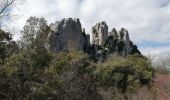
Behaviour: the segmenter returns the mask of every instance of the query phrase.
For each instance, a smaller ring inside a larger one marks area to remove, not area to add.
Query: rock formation
[[[123,55],[126,56],[128,54],[129,54],[133,47],[133,45],[130,45],[130,42],[128,30],[127,30],[123,28],[119,31],[119,37],[120,41],[123,41],[124,45]]]
[[[90,55],[90,57],[97,60],[98,61],[103,61],[103,60],[108,58],[109,55],[114,55],[112,54],[126,57],[129,54],[139,53],[140,55],[140,51],[138,50],[136,44],[135,46],[131,40],[130,40],[128,31],[127,30],[123,28],[120,31],[116,32],[118,31],[114,28],[110,31],[112,32],[108,32],[108,27],[106,23],[107,22],[101,21],[103,22],[98,23],[93,27],[92,28],[92,44],[90,44],[90,35],[87,35],[84,28],[83,30],[80,22],[79,19],[75,19],[69,18],[68,19],[64,19],[55,23],[50,25],[51,30],[52,30],[48,37],[49,41],[49,47],[51,51],[57,52],[65,50],[80,50],[86,52]]]
[[[102,21],[104,22],[98,23],[93,27],[92,28],[92,39],[93,37],[92,43],[98,45],[104,45],[104,44],[108,38],[108,27],[106,23],[107,22]]]
[[[112,32],[108,32],[107,24],[104,22],[100,22],[102,23],[97,23],[92,29],[92,37],[93,35],[92,45],[90,49],[91,50],[92,50],[90,54],[93,58],[99,60],[103,61],[103,60],[108,58],[108,56],[113,54],[115,55],[124,56],[124,57],[128,55],[129,54],[139,53],[140,55],[140,51],[136,48],[138,47],[131,42],[133,41],[130,41],[128,30],[127,30],[123,28],[118,32],[117,31],[114,27],[111,31]]]
[[[82,29],[81,24],[79,20],[80,19],[76,19],[68,18],[69,19],[64,19],[55,23],[50,25],[50,27],[52,31],[49,35],[49,39],[50,49],[51,50],[55,52],[57,52],[65,50],[81,50],[83,51],[86,44],[90,42],[87,41],[89,41],[89,37],[85,35],[85,29]]]

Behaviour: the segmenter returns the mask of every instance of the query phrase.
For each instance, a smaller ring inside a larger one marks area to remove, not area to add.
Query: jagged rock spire
[[[113,36],[114,39],[118,39],[118,33],[116,29],[114,27],[111,31],[110,33],[109,31],[109,36]]]
[[[130,39],[129,38],[129,34],[127,29],[123,28],[121,28],[119,32],[119,39],[125,41],[129,41]]]
[[[98,23],[93,27],[92,28],[92,43],[94,44],[101,45],[105,44],[105,43],[108,38],[108,27],[106,23],[106,22],[103,21]]]
[[[123,41],[124,45],[123,55],[125,56],[129,54],[132,50],[133,49],[133,45],[131,43],[129,36],[128,30],[124,28],[121,28],[119,32],[119,40],[122,41]]]
[[[101,58],[103,59],[107,58],[107,55],[111,55],[113,54],[121,56],[126,56],[129,54],[139,53],[140,55],[140,51],[137,48],[137,46],[133,44],[134,43],[130,41],[128,30],[124,29],[126,28],[121,28],[117,33],[117,31],[114,27],[108,34],[108,27],[106,23],[106,22],[103,21],[98,23],[94,26],[92,28],[92,44],[90,44],[90,35],[86,34],[84,27],[82,30],[82,28],[79,19],[76,19],[68,18],[57,22],[50,25],[51,31],[48,38],[49,40],[49,47],[51,51],[57,52],[65,50],[79,50],[87,52],[91,57],[97,59]]]

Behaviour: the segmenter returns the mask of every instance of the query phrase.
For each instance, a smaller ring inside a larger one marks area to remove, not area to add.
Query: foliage
[[[9,58],[12,54],[17,52],[18,49],[16,48],[18,48],[15,41],[12,40],[12,34],[4,31],[2,30],[0,30],[0,64],[4,64],[5,63],[5,59]]]
[[[47,41],[45,40],[47,40],[47,36],[49,32],[50,29],[49,28],[47,24],[47,22],[44,18],[30,17],[27,21],[27,22],[23,29],[22,34],[21,41],[22,41],[24,45],[21,46],[24,46],[20,48],[33,48],[31,49],[38,47],[45,45],[43,46],[45,46]]]
[[[101,64],[97,64],[96,71],[95,73],[98,78],[99,82],[100,85],[106,87],[112,87],[115,89],[121,90],[123,92],[129,91],[133,91],[137,89],[143,85],[149,85],[152,81],[153,73],[153,69],[151,68],[151,64],[152,63],[148,62],[147,58],[144,57],[140,55],[136,54],[137,55],[131,55],[126,58],[120,57],[113,57],[107,60],[105,63]]]
[[[93,69],[92,63],[89,60],[89,59],[88,55],[83,53],[84,52],[69,51],[67,52],[62,52],[56,55],[50,66],[48,71],[47,72],[52,76],[53,80],[53,81],[58,80],[60,83],[60,87],[58,88],[59,96],[56,97],[60,100],[61,100],[62,97],[65,100],[83,100],[81,99],[90,100],[96,100],[100,99],[100,96],[97,91],[97,87],[96,87],[94,82],[93,81],[94,78],[92,77],[91,73]],[[52,88],[51,85],[50,87]],[[76,97],[75,95],[76,93]]]
[[[107,100],[104,95],[108,93],[111,95],[111,100],[115,96],[119,99],[126,98],[125,94],[130,91],[130,92],[134,92],[138,89],[143,86],[149,86],[152,81],[154,72],[151,66],[151,62],[145,57],[139,54],[130,55],[126,57],[121,57],[113,55],[108,59],[102,61],[104,62],[94,62],[94,59],[91,59],[88,54],[80,51],[73,51],[73,50],[56,53],[52,52],[47,48],[48,46],[47,36],[50,31],[45,19],[43,18],[30,17],[27,21],[27,23],[24,27],[22,36],[21,40],[17,43],[12,40],[12,36],[10,33],[0,30],[0,99],[13,100],[77,100],[100,100],[104,99]],[[120,47],[117,49],[122,49],[123,44],[119,41]],[[101,48],[101,53],[105,53],[105,48]]]
[[[28,97],[29,99],[29,95],[33,95],[37,90],[38,92],[39,85],[44,85],[45,80],[43,80],[42,76],[46,77],[48,76],[44,73],[45,71],[45,67],[48,67],[48,65],[50,61],[50,59],[47,59],[52,57],[50,53],[42,54],[46,56],[40,56],[43,58],[39,59],[39,55],[35,50],[27,49],[29,50],[24,50],[22,51],[18,54],[14,54],[10,57],[5,65],[1,67],[6,76],[4,76],[7,80],[10,88],[6,89],[3,96],[9,99],[12,98],[18,98],[22,99]],[[11,93],[8,93],[9,92]]]

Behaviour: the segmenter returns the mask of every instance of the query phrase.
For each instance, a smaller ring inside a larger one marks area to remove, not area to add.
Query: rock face
[[[51,51],[58,52],[64,50],[81,50],[83,51],[85,47],[88,42],[89,41],[87,36],[86,36],[84,28],[83,31],[81,25],[81,24],[79,20],[80,19],[76,19],[68,18],[69,19],[64,19],[60,21],[55,23],[56,24],[51,24],[50,27],[52,31],[49,35],[49,39],[50,49]]]
[[[130,52],[133,48],[133,44],[132,46],[130,42],[129,35],[128,30],[127,30],[123,28],[119,31],[119,38],[121,42],[122,40],[124,44],[124,48],[123,52],[124,54],[123,55],[125,56],[130,53]]]
[[[112,32],[108,32],[107,24],[104,22],[100,22],[102,23],[97,23],[92,29],[92,34],[93,38],[92,39],[93,43],[91,49],[94,50],[90,54],[93,58],[97,60],[102,61],[108,58],[109,55],[113,55],[124,56],[124,57],[128,55],[129,54],[139,53],[140,55],[139,49],[138,51],[137,46],[132,43],[132,41],[130,41],[128,30],[124,29],[125,28],[120,29],[120,31],[116,32],[118,31],[114,28],[110,31]]]
[[[92,28],[92,39],[93,37],[92,43],[98,45],[104,45],[106,41],[108,38],[108,27],[106,23],[107,22],[102,21],[104,22],[98,23],[93,27]]]
[[[90,55],[90,57],[97,60],[98,61],[103,61],[103,60],[108,58],[110,54],[111,55],[126,56],[129,54],[139,53],[140,55],[140,51],[138,50],[136,44],[135,46],[131,40],[130,41],[128,30],[127,30],[123,28],[118,31],[114,28],[110,31],[112,32],[108,32],[108,27],[106,23],[106,22],[103,21],[98,23],[93,27],[92,28],[92,44],[90,44],[90,35],[86,35],[85,29],[82,29],[79,19],[75,19],[69,18],[68,19],[64,19],[55,23],[50,25],[51,30],[52,30],[48,37],[49,43],[49,48],[51,51],[58,52],[65,50],[80,50],[86,52]]]

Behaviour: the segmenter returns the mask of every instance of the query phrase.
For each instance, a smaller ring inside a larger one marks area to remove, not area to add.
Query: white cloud
[[[170,56],[166,53],[170,53],[170,46],[166,46],[168,47],[161,47],[163,48],[158,47],[152,48],[153,47],[140,48],[141,49],[143,54],[147,56],[148,55],[157,57],[155,56]]]
[[[144,48],[140,48],[143,54],[148,57],[151,57],[153,65],[156,67],[158,65],[160,65],[164,63],[167,64],[164,62],[167,62],[167,59],[170,59],[170,46],[165,47],[159,48],[160,47],[156,48],[152,48],[150,47]],[[168,65],[170,63],[168,60]]]
[[[10,22],[10,27],[21,30],[26,20],[27,19],[31,16],[45,17],[48,21],[49,23],[54,22],[63,18],[72,17],[76,17],[80,18],[83,27],[85,27],[88,33],[90,33],[91,27],[97,22],[103,20],[105,20],[109,26],[110,29],[114,27],[118,29],[122,27],[124,27],[128,29],[129,30],[131,39],[136,43],[141,44],[139,43],[145,40],[149,41],[162,42],[169,42],[170,36],[170,1],[168,0],[27,0],[24,4],[20,5],[16,6],[18,7],[12,9],[11,13],[19,16],[14,22]],[[153,49],[149,49],[149,50],[154,52],[155,48]],[[161,48],[158,48],[159,53],[161,50]],[[164,48],[168,48],[170,47],[166,47]],[[15,36],[18,37],[18,35]],[[142,50],[145,52],[143,49]]]

